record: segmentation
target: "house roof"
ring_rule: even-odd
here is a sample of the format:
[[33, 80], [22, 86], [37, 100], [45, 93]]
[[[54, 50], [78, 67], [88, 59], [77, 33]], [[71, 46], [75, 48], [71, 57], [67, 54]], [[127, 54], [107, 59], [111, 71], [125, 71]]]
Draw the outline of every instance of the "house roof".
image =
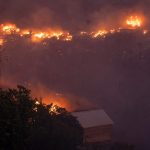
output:
[[83, 128], [95, 127], [97, 126], [108, 125], [112, 125], [113, 123], [113, 122], [105, 112], [105, 111], [101, 109], [96, 109], [98, 110], [91, 110], [87, 111], [75, 112], [72, 113], [73, 116], [77, 117], [78, 121], [79, 121]]

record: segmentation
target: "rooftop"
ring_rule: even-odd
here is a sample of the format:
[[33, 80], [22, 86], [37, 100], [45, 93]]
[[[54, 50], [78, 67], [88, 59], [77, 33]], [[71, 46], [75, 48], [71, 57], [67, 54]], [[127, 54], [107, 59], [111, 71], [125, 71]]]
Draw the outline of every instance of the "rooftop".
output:
[[87, 128], [99, 126], [108, 125], [112, 125], [113, 123], [113, 122], [105, 112], [105, 111], [101, 109], [96, 109], [98, 110], [91, 110], [87, 111], [75, 112], [72, 113], [73, 116], [77, 117], [78, 120], [83, 127], [83, 128]]

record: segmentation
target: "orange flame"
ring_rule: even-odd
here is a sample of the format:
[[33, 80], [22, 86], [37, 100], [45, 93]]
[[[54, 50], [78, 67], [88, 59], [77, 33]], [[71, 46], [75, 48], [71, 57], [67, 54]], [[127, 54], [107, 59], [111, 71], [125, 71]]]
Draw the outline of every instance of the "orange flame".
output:
[[3, 34], [7, 34], [18, 33], [20, 32], [20, 29], [15, 26], [17, 25], [13, 24], [9, 24], [11, 23], [7, 24], [3, 24], [1, 25], [1, 29], [3, 33]]
[[55, 107], [55, 105], [60, 107], [65, 108], [68, 110], [72, 109], [69, 107], [71, 107], [68, 100], [62, 96], [60, 95], [54, 94], [56, 95], [51, 95], [44, 98], [43, 99], [43, 103], [47, 104], [51, 104], [52, 103]]
[[126, 24], [131, 27], [134, 28], [143, 26], [142, 25], [142, 21], [141, 17], [135, 16], [131, 16], [126, 20]]
[[93, 38], [99, 37], [99, 36], [103, 37], [107, 34], [108, 34], [109, 31], [105, 30], [100, 30], [95, 33], [91, 33], [93, 34]]
[[59, 39], [66, 41], [71, 41], [72, 39], [72, 35], [68, 32], [60, 31], [50, 30], [50, 29], [47, 31], [38, 31], [40, 32], [37, 31], [33, 32], [32, 37], [32, 41], [35, 42], [40, 42], [45, 39], [57, 38], [55, 39], [59, 40], [61, 40]]
[[39, 42], [44, 39], [47, 38], [48, 38], [48, 34], [44, 32], [36, 32], [32, 34], [32, 41], [35, 42]]
[[0, 34], [5, 35], [10, 35], [14, 33], [20, 35], [22, 38], [22, 36], [31, 35], [31, 40], [34, 42], [40, 42], [45, 39], [57, 38], [56, 39], [58, 40], [71, 41], [73, 37], [72, 36], [70, 33], [59, 29], [52, 29], [50, 28], [42, 30], [26, 29], [22, 29], [18, 28], [15, 24], [9, 23], [5, 23], [7, 24], [2, 24], [0, 27]]
[[[0, 38], [0, 45], [2, 46], [4, 42], [5, 34], [6, 35], [10, 35], [15, 33], [16, 34], [22, 37], [27, 36], [28, 34], [28, 36], [32, 42], [43, 42], [43, 40], [48, 39], [54, 38], [58, 40], [67, 41], [72, 41], [73, 39], [73, 35], [68, 32], [61, 29], [55, 28], [56, 29], [50, 28], [42, 29], [42, 30], [27, 28], [29, 29], [22, 29], [18, 28], [15, 24], [9, 23], [4, 24], [0, 25], [0, 35], [4, 36], [1, 40]], [[108, 34], [112, 34], [122, 31], [119, 29], [124, 29], [122, 28], [117, 28], [107, 29], [104, 27], [102, 28], [100, 28], [94, 31], [89, 32], [87, 31], [82, 31], [77, 34], [80, 36], [88, 36], [92, 38], [105, 38]], [[144, 18], [143, 16], [131, 15], [133, 16], [128, 17], [125, 22], [127, 24], [124, 24], [126, 28], [133, 29], [135, 29], [141, 27], [143, 24]], [[149, 32], [143, 29], [143, 34], [147, 34]]]
[[30, 35], [31, 34], [30, 30], [26, 29], [27, 30], [21, 30], [21, 31], [20, 35], [23, 36]]

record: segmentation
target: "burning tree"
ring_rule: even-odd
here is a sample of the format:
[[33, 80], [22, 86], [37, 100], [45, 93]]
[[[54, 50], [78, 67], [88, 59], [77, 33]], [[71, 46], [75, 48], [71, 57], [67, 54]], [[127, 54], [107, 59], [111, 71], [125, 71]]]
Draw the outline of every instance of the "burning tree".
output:
[[34, 150], [34, 149], [38, 150], [45, 149], [61, 150], [66, 149], [64, 150], [76, 149], [78, 145], [82, 144], [82, 128], [76, 119], [68, 112], [63, 108], [57, 106], [49, 105], [45, 105], [41, 103], [36, 99], [33, 99], [30, 95], [31, 91], [21, 86], [18, 86], [17, 89], [0, 89], [0, 145], [0, 149], [15, 150], [21, 149], [23, 150], [30, 149]]

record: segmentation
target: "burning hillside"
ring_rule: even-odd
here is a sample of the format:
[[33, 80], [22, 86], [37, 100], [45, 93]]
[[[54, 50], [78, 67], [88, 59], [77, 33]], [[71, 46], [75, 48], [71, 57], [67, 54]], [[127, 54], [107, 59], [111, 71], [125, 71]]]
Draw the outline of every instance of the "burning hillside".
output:
[[[129, 142], [135, 144], [138, 149], [145, 150], [150, 149], [148, 138], [149, 132], [150, 120], [149, 122], [150, 110], [149, 102], [150, 96], [150, 83], [149, 79], [150, 73], [149, 69], [150, 67], [150, 15], [149, 10], [150, 4], [150, 0], [57, 0], [7, 0], [0, 0], [0, 79], [0, 86], [11, 87], [17, 84], [25, 86], [33, 92], [33, 97], [42, 98], [44, 104], [55, 104], [67, 108], [68, 111], [90, 108], [95, 104], [99, 107], [103, 107], [115, 122], [114, 134], [116, 140]], [[38, 84], [43, 85], [38, 88]]]
[[15, 24], [9, 23], [5, 23], [7, 24], [2, 24], [0, 29], [0, 33], [2, 36], [15, 34], [20, 36], [21, 37], [25, 36], [29, 36], [33, 42], [39, 42], [45, 39], [56, 38], [57, 40], [61, 39], [67, 41], [72, 39], [71, 35], [67, 32], [63, 31], [60, 29], [53, 29], [49, 28], [41, 30], [35, 29], [22, 29], [18, 28]]
[[[91, 38], [103, 38], [110, 34], [116, 33], [121, 31], [121, 29], [138, 29], [138, 28], [142, 29], [143, 24], [143, 20], [142, 18], [135, 15], [136, 16], [131, 16], [127, 18], [124, 24], [124, 27], [114, 28], [110, 29], [106, 29], [104, 26], [103, 29], [98, 29], [94, 31], [81, 31], [76, 34], [72, 34], [68, 31], [65, 31], [61, 29], [50, 28], [40, 29], [29, 28], [27, 29], [22, 29], [18, 27], [17, 26], [17, 25], [11, 23], [1, 24], [0, 29], [0, 33], [1, 37], [0, 41], [0, 45], [3, 45], [4, 43], [4, 39], [8, 40], [6, 38], [6, 37], [12, 35], [17, 35], [21, 37], [26, 37], [30, 38], [32, 42], [41, 42], [47, 39], [53, 39], [65, 41], [72, 41], [75, 35], [82, 36], [88, 36]], [[145, 34], [147, 33], [145, 29], [143, 29], [143, 33]]]
[[[32, 43], [41, 43], [46, 40], [49, 40], [54, 39], [57, 41], [64, 41], [64, 43], [73, 41], [73, 40], [75, 36], [82, 37], [89, 37], [91, 40], [104, 38], [109, 35], [122, 32], [123, 28], [130, 29], [139, 29], [141, 30], [143, 35], [147, 34], [149, 30], [142, 29], [143, 25], [143, 21], [140, 17], [136, 16], [130, 16], [124, 21], [125, 23], [124, 27], [108, 29], [102, 28], [104, 29], [98, 29], [94, 31], [81, 31], [76, 34], [75, 33], [71, 34], [69, 31], [65, 31], [59, 28], [41, 28], [43, 29], [25, 28], [27, 29], [17, 27], [17, 25], [12, 23], [1, 24], [0, 29], [0, 46], [2, 46], [6, 43], [7, 46], [7, 38], [11, 37], [11, 35], [14, 42], [16, 40], [13, 38], [19, 37], [19, 39], [23, 38], [28, 39], [31, 41], [30, 45], [32, 45]], [[90, 104], [85, 100], [76, 100], [81, 98], [76, 98], [75, 103], [71, 103], [73, 102], [69, 99], [74, 99], [73, 96], [69, 97], [69, 98], [63, 95], [55, 93], [48, 92], [47, 89], [43, 88], [39, 88], [37, 93], [37, 90], [35, 93], [35, 86], [34, 88], [32, 87], [35, 96], [40, 96], [43, 98], [43, 102], [47, 104], [53, 103], [59, 106], [67, 108], [69, 110], [75, 110], [83, 107], [83, 102], [85, 107], [93, 106]], [[59, 52], [59, 55], [63, 55], [63, 53]], [[1, 83], [4, 85], [4, 82]], [[46, 89], [43, 91], [42, 89]], [[40, 92], [41, 90], [42, 90], [42, 93]], [[9, 41], [8, 44], [9, 46]]]

